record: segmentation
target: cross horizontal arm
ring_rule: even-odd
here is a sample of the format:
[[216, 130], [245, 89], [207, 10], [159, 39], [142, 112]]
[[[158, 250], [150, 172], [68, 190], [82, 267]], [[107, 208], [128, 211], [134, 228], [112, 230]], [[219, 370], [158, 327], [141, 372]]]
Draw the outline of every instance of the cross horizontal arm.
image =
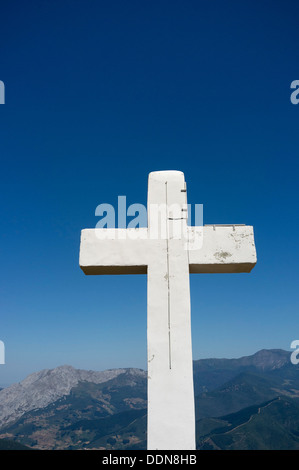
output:
[[155, 251], [161, 249], [166, 249], [166, 242], [161, 241], [158, 243], [148, 239], [148, 232], [147, 228], [140, 228], [138, 229], [85, 229], [81, 231], [80, 252], [79, 264], [84, 273], [88, 275], [113, 274], [146, 274], [149, 262]]
[[[238, 273], [245, 272], [249, 273], [253, 268], [257, 261], [254, 239], [253, 226], [247, 226], [231, 225], [223, 226], [212, 226], [194, 227], [189, 227], [189, 265], [190, 273]], [[201, 246], [196, 250], [196, 244]]]

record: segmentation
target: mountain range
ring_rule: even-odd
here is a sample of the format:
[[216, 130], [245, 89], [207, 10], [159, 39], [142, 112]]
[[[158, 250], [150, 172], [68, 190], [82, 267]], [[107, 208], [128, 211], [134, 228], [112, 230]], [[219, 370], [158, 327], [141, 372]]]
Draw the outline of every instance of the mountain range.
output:
[[[145, 371], [133, 368], [108, 370], [102, 372], [79, 370], [69, 366], [62, 366], [54, 369], [37, 372], [30, 375], [21, 382], [0, 390], [0, 448], [20, 445], [35, 449], [146, 449], [147, 391], [147, 375]], [[197, 449], [299, 449], [299, 366], [291, 364], [289, 352], [281, 350], [261, 350], [254, 354], [236, 359], [203, 359], [194, 361], [194, 379], [196, 422]]]

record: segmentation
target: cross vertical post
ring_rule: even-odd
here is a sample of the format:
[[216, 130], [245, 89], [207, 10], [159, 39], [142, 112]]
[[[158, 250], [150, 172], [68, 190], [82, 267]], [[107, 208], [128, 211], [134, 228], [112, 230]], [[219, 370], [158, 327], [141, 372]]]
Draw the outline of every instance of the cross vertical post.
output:
[[[148, 449], [155, 450], [181, 449], [190, 450], [195, 449], [195, 423], [190, 311], [189, 270], [188, 251], [185, 245], [187, 226], [187, 208], [184, 175], [180, 172], [154, 172], [149, 175], [148, 200], [148, 229], [158, 231], [161, 247], [157, 255], [148, 266], [148, 313], [147, 320], [148, 324], [147, 333], [148, 355]], [[164, 208], [157, 217], [157, 207]]]

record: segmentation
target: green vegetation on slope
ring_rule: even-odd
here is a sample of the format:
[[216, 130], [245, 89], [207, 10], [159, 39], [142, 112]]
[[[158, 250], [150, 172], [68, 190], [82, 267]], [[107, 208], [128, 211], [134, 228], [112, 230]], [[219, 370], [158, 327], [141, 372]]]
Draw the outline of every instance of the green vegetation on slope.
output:
[[197, 449], [204, 449], [247, 450], [291, 450], [299, 449], [299, 406], [296, 400], [285, 397], [278, 397], [258, 406], [253, 406], [242, 410], [236, 413], [224, 416], [218, 419], [211, 418], [200, 420], [197, 424], [198, 433], [197, 438]]

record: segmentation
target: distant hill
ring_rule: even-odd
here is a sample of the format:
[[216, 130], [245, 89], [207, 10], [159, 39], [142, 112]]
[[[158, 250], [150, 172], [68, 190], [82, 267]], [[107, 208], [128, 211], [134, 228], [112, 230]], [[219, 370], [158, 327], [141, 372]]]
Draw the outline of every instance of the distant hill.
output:
[[[118, 369], [101, 372], [76, 370], [68, 365], [32, 374], [23, 381], [0, 391], [0, 437], [18, 441], [27, 446], [40, 449], [146, 449], [147, 391], [147, 373], [138, 369]], [[195, 401], [197, 422], [197, 444], [200, 449], [275, 448], [290, 448], [297, 449], [299, 424], [298, 402], [299, 398], [299, 367], [290, 363], [290, 353], [279, 350], [262, 350], [253, 355], [236, 359], [205, 359], [194, 362]]]
[[224, 416], [218, 419], [212, 418], [205, 418], [197, 422], [197, 448], [202, 450], [206, 449], [239, 450], [299, 450], [299, 405], [298, 401], [284, 397], [278, 397], [262, 404], [243, 409], [236, 413]]
[[[91, 372], [83, 376], [85, 380], [74, 382], [73, 387], [68, 386], [66, 395], [62, 395], [55, 390], [51, 390], [53, 401], [47, 405], [48, 399], [43, 406], [37, 406], [41, 399], [37, 391], [43, 394], [47, 387], [47, 382], [50, 381], [48, 392], [56, 381], [56, 373], [62, 380], [60, 388], [70, 383], [70, 379], [77, 376], [75, 371], [69, 368], [64, 368], [62, 372], [55, 369], [41, 374], [41, 379], [27, 381], [25, 394], [22, 390], [24, 386], [22, 381], [18, 388], [20, 401], [26, 399], [31, 391], [33, 397], [29, 410], [20, 415], [19, 410], [13, 414], [14, 419], [6, 414], [6, 423], [0, 429], [0, 437], [15, 438], [24, 444], [34, 448], [45, 449], [116, 448], [115, 447], [125, 448], [129, 445], [137, 445], [141, 442], [146, 440], [146, 421], [147, 391], [146, 372], [135, 369], [126, 369], [105, 373], [106, 380], [102, 381], [103, 376]], [[6, 394], [5, 398], [17, 405], [18, 399], [16, 395], [11, 396]], [[120, 437], [116, 432], [121, 429]], [[10, 410], [13, 403], [9, 403]], [[85, 379], [94, 379], [94, 382]], [[142, 424], [137, 426], [139, 420]]]
[[195, 361], [193, 365], [194, 371], [194, 380], [195, 396], [202, 392], [206, 392], [217, 388], [235, 377], [240, 373], [246, 372], [264, 375], [279, 375], [279, 371], [286, 366], [294, 374], [294, 368], [290, 361], [290, 353], [283, 350], [278, 349], [274, 350], [261, 350], [250, 356], [246, 356], [235, 359], [202, 359]]
[[299, 396], [299, 367], [293, 365], [290, 361], [290, 353], [279, 350], [262, 350], [251, 356], [238, 359], [218, 359], [198, 361], [194, 364], [194, 381], [198, 384], [202, 384], [202, 389], [207, 391], [196, 394], [195, 402], [196, 414], [197, 419], [209, 416], [219, 416], [237, 411], [247, 406], [258, 404], [278, 396], [283, 395], [295, 398]]
[[[0, 391], [0, 428], [17, 419], [31, 410], [42, 409], [63, 397], [69, 396], [72, 392], [72, 390], [82, 383], [99, 385], [121, 377], [118, 382], [120, 384], [127, 380], [123, 377], [130, 377], [129, 381], [132, 388], [135, 384], [135, 379], [146, 381], [146, 372], [138, 369], [118, 369], [108, 370], [101, 372], [80, 370], [69, 366], [61, 366], [51, 370], [44, 370], [31, 374], [21, 382], [10, 386]], [[103, 410], [106, 408], [103, 402]]]
[[271, 382], [268, 380], [256, 375], [245, 372], [239, 374], [231, 380], [230, 380], [220, 387], [207, 393], [202, 393], [195, 398], [196, 415], [197, 419], [205, 417], [215, 417], [222, 416], [226, 414], [236, 412], [242, 409], [242, 408], [261, 403], [277, 396], [277, 392], [273, 390]]
[[6, 439], [0, 439], [0, 450], [31, 450], [30, 448], [15, 441], [10, 440]]

